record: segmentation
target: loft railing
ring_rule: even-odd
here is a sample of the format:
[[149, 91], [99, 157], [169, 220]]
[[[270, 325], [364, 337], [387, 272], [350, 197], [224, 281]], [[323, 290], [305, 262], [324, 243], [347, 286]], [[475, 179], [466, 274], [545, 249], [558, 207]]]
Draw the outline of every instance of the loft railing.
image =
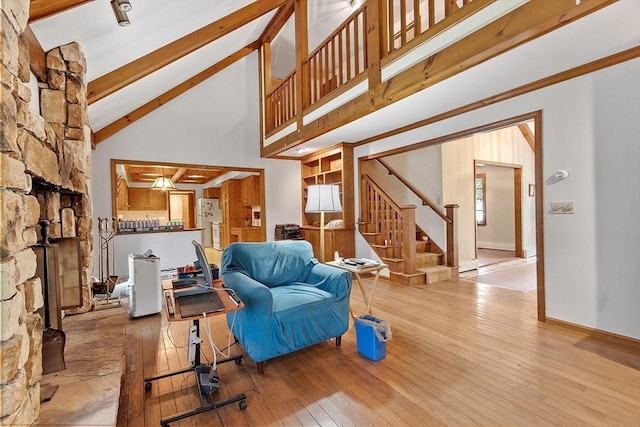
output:
[[[296, 76], [295, 70], [284, 79], [274, 90], [267, 94], [264, 105], [265, 111], [265, 134], [271, 134], [289, 123], [297, 114], [321, 101], [339, 88], [352, 86], [367, 70], [368, 59], [367, 32], [372, 26], [367, 24], [368, 4], [365, 2], [339, 27], [302, 61], [302, 77]], [[378, 16], [379, 21], [375, 27], [379, 34], [380, 46], [379, 59], [391, 54], [400, 55], [411, 49], [410, 42], [424, 34], [436, 24], [471, 2], [471, 0], [380, 0], [379, 3], [371, 2], [375, 6], [380, 5]], [[302, 90], [301, 98], [302, 106], [297, 105], [295, 78], [305, 78], [300, 84]]]
[[309, 105], [314, 103], [337, 88], [351, 81], [366, 70], [367, 59], [366, 54], [366, 20], [365, 7], [360, 7], [339, 27], [324, 40], [307, 58], [303, 65], [308, 68], [310, 90], [309, 91]]
[[295, 76], [295, 70], [283, 79], [281, 83], [268, 95], [266, 100], [265, 117], [266, 126], [268, 130], [273, 130], [287, 123], [291, 120], [296, 117], [297, 113], [296, 99]]

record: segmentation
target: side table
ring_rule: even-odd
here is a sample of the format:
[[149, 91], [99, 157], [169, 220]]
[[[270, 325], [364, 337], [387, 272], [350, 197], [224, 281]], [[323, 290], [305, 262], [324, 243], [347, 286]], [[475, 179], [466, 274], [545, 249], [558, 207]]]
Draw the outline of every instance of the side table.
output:
[[[371, 309], [372, 302], [379, 276], [382, 270], [389, 266], [383, 263], [372, 266], [360, 268], [344, 264], [344, 263], [334, 261], [330, 261], [325, 264], [351, 272], [355, 276], [366, 305], [366, 313], [372, 314]], [[370, 295], [368, 297], [360, 277], [364, 273], [375, 273], [373, 284]], [[350, 313], [352, 318], [355, 317], [350, 305]]]

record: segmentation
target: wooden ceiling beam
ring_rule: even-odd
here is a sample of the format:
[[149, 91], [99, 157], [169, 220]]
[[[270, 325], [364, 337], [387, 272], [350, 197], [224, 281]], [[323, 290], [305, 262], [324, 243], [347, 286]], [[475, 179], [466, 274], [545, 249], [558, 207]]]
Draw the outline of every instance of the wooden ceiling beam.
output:
[[95, 132], [94, 147], [101, 142], [138, 120], [192, 88], [216, 74], [252, 52], [258, 49], [261, 45], [259, 41], [255, 41], [215, 64], [182, 83], [159, 96], [133, 111], [99, 130]]
[[20, 36], [27, 44], [29, 48], [30, 64], [30, 68], [33, 73], [40, 82], [44, 82], [47, 80], [46, 63], [46, 58], [44, 50], [36, 37], [30, 25], [27, 25], [25, 30]]
[[289, 1], [290, 0], [258, 0], [224, 17], [162, 47], [98, 78], [88, 83], [88, 103], [91, 104], [109, 95], [179, 59], [216, 40], [226, 35]]
[[89, 2], [94, 0], [31, 0], [29, 10], [29, 23], [40, 19], [43, 19]]
[[520, 123], [522, 124], [518, 124], [518, 127], [526, 141], [532, 150], [534, 153], [535, 151], [535, 139], [534, 135], [527, 123]]
[[293, 14], [294, 12], [294, 0], [289, 0], [288, 2], [280, 7], [263, 32], [259, 38], [262, 43], [270, 43], [276, 36], [281, 30], [286, 23]]

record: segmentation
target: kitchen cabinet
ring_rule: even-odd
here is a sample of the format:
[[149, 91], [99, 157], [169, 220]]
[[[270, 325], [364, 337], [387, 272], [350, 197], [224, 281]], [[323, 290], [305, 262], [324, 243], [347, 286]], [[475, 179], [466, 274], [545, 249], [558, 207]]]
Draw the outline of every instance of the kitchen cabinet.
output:
[[167, 198], [168, 200], [168, 191], [154, 190], [146, 188], [134, 188], [132, 187], [128, 189], [128, 210], [166, 210], [168, 205]]
[[250, 176], [243, 179], [242, 182], [241, 192], [242, 204], [244, 206], [253, 206], [261, 204], [260, 189], [260, 181], [259, 176]]
[[203, 197], [206, 198], [218, 199], [220, 196], [220, 188], [216, 187], [208, 187], [203, 190]]

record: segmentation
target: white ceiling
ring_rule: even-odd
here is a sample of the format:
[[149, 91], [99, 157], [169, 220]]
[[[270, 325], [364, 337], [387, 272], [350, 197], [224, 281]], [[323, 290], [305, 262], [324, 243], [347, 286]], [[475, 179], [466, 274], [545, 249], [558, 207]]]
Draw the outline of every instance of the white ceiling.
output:
[[[87, 61], [87, 83], [200, 28], [250, 4], [251, 0], [130, 0], [133, 8], [128, 14], [131, 25], [125, 28], [118, 25], [110, 4], [109, 0], [94, 0], [59, 14], [31, 23], [31, 27], [45, 51], [74, 41], [79, 43]], [[97, 131], [258, 39], [275, 13], [274, 10], [225, 36], [105, 98], [90, 105], [88, 111], [90, 125], [93, 131]], [[308, 20], [314, 23], [309, 39], [311, 50], [318, 44], [352, 12], [345, 0], [310, 0]], [[293, 18], [273, 42], [275, 75], [288, 73], [294, 68], [294, 35]]]

